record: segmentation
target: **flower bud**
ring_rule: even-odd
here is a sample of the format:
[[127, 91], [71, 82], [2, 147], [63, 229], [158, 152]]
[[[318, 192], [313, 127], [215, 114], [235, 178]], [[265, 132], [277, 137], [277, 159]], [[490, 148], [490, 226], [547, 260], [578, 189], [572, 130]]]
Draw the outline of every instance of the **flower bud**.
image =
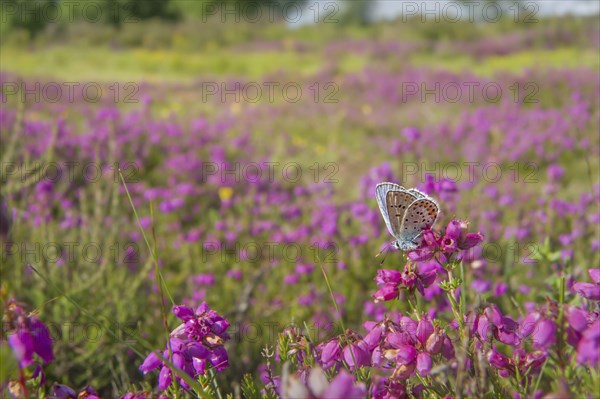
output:
[[483, 241], [484, 237], [481, 233], [468, 233], [463, 240], [459, 243], [458, 247], [462, 250], [466, 250], [474, 247], [478, 245]]
[[426, 352], [423, 352], [418, 354], [416, 363], [416, 367], [418, 371], [421, 376], [426, 376], [430, 374], [430, 372], [432, 365], [432, 360], [430, 355]]
[[375, 303], [393, 300], [399, 296], [399, 290], [397, 285], [387, 284], [374, 293], [373, 296]]
[[379, 285], [389, 284], [399, 284], [401, 280], [402, 274], [401, 272], [397, 270], [383, 269], [379, 269], [375, 278], [375, 282]]

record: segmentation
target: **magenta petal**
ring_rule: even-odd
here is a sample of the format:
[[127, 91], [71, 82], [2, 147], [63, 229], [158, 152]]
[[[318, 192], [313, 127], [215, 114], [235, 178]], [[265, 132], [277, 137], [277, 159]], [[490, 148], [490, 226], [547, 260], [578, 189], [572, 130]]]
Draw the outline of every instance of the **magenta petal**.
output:
[[533, 344], [534, 348], [539, 349], [545, 349], [555, 341], [555, 335], [557, 328], [556, 324], [550, 320], [543, 320], [539, 322], [532, 336], [533, 340]]
[[489, 351], [487, 357], [490, 364], [494, 367], [498, 369], [509, 369], [511, 366], [510, 360], [504, 355], [496, 350], [496, 348]]
[[209, 359], [211, 363], [217, 370], [217, 371], [221, 371], [228, 367], [229, 363], [228, 362], [228, 356], [227, 352], [223, 346], [214, 349], [210, 355]]
[[533, 333], [539, 320], [541, 319], [541, 314], [538, 312], [534, 312], [529, 314], [522, 322], [520, 330], [520, 334], [521, 338], [526, 338], [532, 333]]
[[597, 284], [600, 284], [600, 269], [590, 269], [589, 271], [588, 269], [588, 273], [593, 282]]
[[207, 358], [210, 352], [205, 347], [200, 344], [196, 342], [191, 342], [188, 346], [187, 351], [192, 357], [200, 359], [203, 359]]
[[463, 241], [459, 244], [459, 248], [463, 250], [466, 250], [474, 247], [478, 245], [483, 241], [484, 237], [481, 233], [467, 233]]
[[337, 339], [333, 339], [326, 344], [323, 348], [321, 355], [321, 362], [327, 364], [333, 361], [338, 360], [341, 352], [341, 348]]
[[426, 261], [432, 259], [435, 254], [435, 252], [428, 248], [424, 248], [420, 249], [417, 249], [408, 253], [407, 255], [410, 260], [414, 262], [421, 262]]
[[494, 330], [494, 326], [490, 323], [486, 315], [481, 315], [478, 320], [477, 332], [481, 339], [486, 340], [490, 340], [493, 335]]
[[9, 335], [8, 342], [12, 349], [15, 356], [19, 362], [22, 368], [29, 366], [33, 360], [33, 341], [32, 337], [30, 333], [26, 331], [21, 329], [14, 333]]
[[452, 342], [448, 336], [445, 336], [444, 339], [442, 346], [442, 352], [443, 356], [447, 359], [453, 359], [455, 356], [455, 351]]
[[431, 368], [432, 364], [432, 360], [430, 355], [426, 352], [423, 352], [418, 354], [417, 359], [417, 366], [416, 366], [418, 371], [421, 376], [425, 376], [429, 375]]
[[434, 269], [430, 271], [426, 272], [419, 275], [420, 278], [424, 287], [426, 288], [430, 286], [435, 281], [437, 277], [437, 273]]
[[197, 308], [195, 313], [197, 314], [195, 315], [201, 315], [209, 311], [210, 308], [206, 302], [202, 302]]
[[588, 283], [581, 282], [573, 284], [573, 289], [576, 293], [585, 298], [592, 300], [600, 300], [600, 284]]
[[406, 365], [410, 364], [414, 362], [417, 356], [417, 352], [413, 346], [407, 345], [401, 345], [398, 349], [398, 353], [395, 358], [396, 362], [400, 365]]
[[447, 226], [445, 232], [445, 237], [449, 238], [455, 241], [458, 241], [461, 236], [463, 232], [463, 230], [461, 222], [457, 220], [451, 220]]
[[364, 398], [366, 391], [362, 385], [354, 386], [354, 377], [346, 371], [342, 369], [338, 375], [332, 380], [330, 384], [321, 396], [322, 398], [333, 399], [355, 399]]
[[379, 325], [375, 327], [363, 338], [363, 340], [367, 345], [367, 346], [370, 351], [374, 349], [375, 347], [379, 345], [383, 332], [383, 328]]
[[426, 342], [426, 343], [425, 347], [428, 352], [432, 354], [437, 354], [441, 349], [443, 344], [443, 340], [444, 338], [441, 332], [434, 332], [434, 333], [430, 335]]
[[587, 327], [588, 322], [587, 321], [587, 313], [579, 308], [572, 308], [568, 316], [568, 321], [572, 328], [579, 332], [583, 332]]
[[180, 369], [183, 370], [184, 370], [185, 364], [185, 360], [184, 356], [180, 353], [173, 353], [172, 358], [172, 362], [175, 367]]
[[203, 375], [205, 374], [206, 366], [206, 359], [192, 358], [192, 362], [195, 372], [196, 370], [197, 375]]
[[395, 285], [387, 284], [381, 288], [373, 294], [373, 299], [374, 297], [375, 302], [387, 301], [395, 299], [399, 296], [399, 288]]
[[411, 345], [413, 342], [409, 334], [405, 332], [398, 332], [396, 333], [388, 333], [386, 338], [386, 342], [393, 348], [398, 349], [406, 345]]
[[495, 304], [492, 304], [485, 309], [485, 314], [487, 318], [490, 323], [497, 327], [501, 327], [503, 324], [503, 318], [501, 313], [498, 308]]
[[367, 351], [357, 344], [352, 344], [345, 347], [343, 353], [344, 361], [347, 363], [351, 370], [356, 366], [358, 367], [367, 366], [370, 364], [370, 355]]
[[416, 333], [418, 325], [418, 322], [406, 316], [402, 316], [400, 320], [401, 331], [407, 333], [411, 338], [416, 339]]
[[172, 381], [171, 372], [171, 371], [168, 367], [164, 366], [163, 366], [159, 374], [158, 383], [158, 389], [162, 390], [166, 390], [170, 385]]
[[67, 399], [76, 398], [77, 394], [73, 389], [65, 385], [55, 383], [52, 388], [54, 396], [57, 399]]
[[186, 306], [181, 305], [177, 305], [172, 307], [172, 312], [175, 316], [184, 321], [187, 321], [195, 317], [194, 311], [190, 308]]
[[33, 346], [33, 350], [43, 359], [45, 363], [51, 362], [54, 358], [52, 346], [52, 340], [48, 329], [39, 319], [34, 319], [30, 326], [32, 332]]
[[382, 285], [390, 283], [397, 285], [400, 283], [402, 275], [401, 271], [395, 270], [383, 269], [379, 269], [375, 278], [375, 282], [379, 285]]
[[142, 364], [142, 365], [139, 366], [139, 370], [143, 372], [143, 374], [146, 374], [151, 371], [159, 367], [162, 363], [162, 362], [155, 352], [151, 352], [145, 359]]
[[423, 344], [426, 342], [430, 335], [434, 332], [434, 328], [432, 323], [429, 319], [425, 318], [422, 318], [419, 322], [417, 327], [416, 336], [419, 341]]

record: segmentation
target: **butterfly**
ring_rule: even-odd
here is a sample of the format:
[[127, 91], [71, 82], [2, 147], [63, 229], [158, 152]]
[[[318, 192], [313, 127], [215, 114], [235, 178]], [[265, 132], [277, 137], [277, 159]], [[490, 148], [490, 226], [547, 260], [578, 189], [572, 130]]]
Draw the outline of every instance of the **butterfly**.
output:
[[437, 202], [427, 195], [414, 188], [407, 189], [397, 184], [386, 182], [376, 185], [376, 197], [378, 205], [390, 234], [396, 239], [392, 244], [395, 248], [406, 252], [413, 250], [420, 246], [422, 239], [422, 230], [433, 227], [438, 217], [440, 208]]

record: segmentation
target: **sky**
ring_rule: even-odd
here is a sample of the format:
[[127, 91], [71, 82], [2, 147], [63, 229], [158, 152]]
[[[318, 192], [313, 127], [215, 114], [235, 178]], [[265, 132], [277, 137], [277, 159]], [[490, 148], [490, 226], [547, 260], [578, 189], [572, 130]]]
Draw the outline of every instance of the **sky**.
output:
[[[403, 11], [413, 12], [422, 10], [426, 8], [430, 10], [435, 10], [436, 6], [443, 13], [445, 8], [446, 15], [455, 15], [450, 13], [456, 9], [448, 4], [456, 5], [461, 2], [454, 0], [421, 1], [415, 0], [411, 1], [405, 0], [372, 0], [375, 3], [373, 12], [376, 19], [390, 19], [401, 15]], [[576, 15], [586, 15], [600, 12], [600, 0], [527, 0], [522, 2], [528, 7], [528, 11], [538, 13], [541, 15], [564, 15], [570, 13]], [[484, 4], [484, 0], [473, 0], [473, 7], [477, 7], [477, 3]], [[493, 9], [489, 9], [488, 14], [490, 19], [494, 18]], [[512, 2], [506, 0], [502, 2], [506, 5]], [[476, 8], [472, 8], [475, 15], [477, 13]]]
[[[373, 12], [376, 19], [392, 19], [402, 14], [403, 10], [411, 12], [419, 11], [426, 8], [432, 11], [436, 9], [452, 18], [454, 14], [449, 14], [457, 8], [455, 6], [461, 2], [454, 0], [442, 0], [432, 1], [414, 0], [410, 1], [406, 0], [372, 0], [375, 3]], [[582, 15], [596, 14], [600, 12], [600, 1], [594, 0], [527, 0], [522, 3], [529, 8], [523, 12], [539, 13], [539, 15], [563, 15], [567, 14]], [[487, 11], [490, 19], [495, 19], [493, 8]], [[484, 5], [484, 0], [472, 0], [474, 8], [478, 2]], [[512, 1], [505, 1], [501, 2], [508, 7]], [[474, 11], [474, 15], [481, 14]], [[464, 14], [468, 15], [466, 11]]]
[[[458, 6], [463, 2], [456, 0], [370, 0], [373, 5], [371, 11], [373, 20], [390, 19], [398, 18], [404, 13], [408, 16], [418, 14], [423, 11], [431, 11], [424, 18], [434, 20], [436, 9], [440, 18], [454, 19], [457, 14]], [[517, 8], [511, 6], [515, 3], [509, 0], [502, 0], [501, 3], [509, 9], [503, 13], [509, 13], [512, 18], [518, 17], [522, 19], [538, 16], [555, 15], [591, 15], [600, 13], [600, 0], [523, 0], [522, 4], [527, 8], [516, 14]], [[464, 7], [458, 12], [468, 20], [470, 15], [481, 20], [486, 18], [490, 21], [494, 21], [498, 15], [493, 7], [488, 8], [483, 18], [483, 6], [487, 2], [483, 0], [468, 0], [472, 4], [471, 11]], [[332, 3], [340, 5], [344, 2], [337, 0], [314, 0], [312, 5], [307, 6], [313, 11], [318, 6], [321, 16], [329, 15], [333, 10]], [[314, 12], [305, 12], [300, 20], [290, 25], [304, 25], [314, 22]]]

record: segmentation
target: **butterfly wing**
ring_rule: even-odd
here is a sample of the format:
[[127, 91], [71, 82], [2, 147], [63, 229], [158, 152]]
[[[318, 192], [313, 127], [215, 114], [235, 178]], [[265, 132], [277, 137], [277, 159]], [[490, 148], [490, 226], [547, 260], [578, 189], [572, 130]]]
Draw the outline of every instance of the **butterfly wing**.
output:
[[378, 205], [390, 234], [398, 240], [401, 229], [400, 228], [404, 214], [409, 206], [416, 198], [403, 187], [393, 183], [382, 183], [377, 185], [376, 190], [376, 194]]
[[416, 199], [426, 198], [430, 198], [429, 196], [423, 193], [417, 189], [416, 188], [412, 188], [408, 190], [408, 191], [416, 197]]
[[406, 211], [401, 225], [400, 244], [405, 244], [405, 247], [411, 247], [413, 249], [421, 243], [421, 234], [423, 229], [430, 228], [434, 225], [439, 214], [439, 205], [432, 198], [420, 198], [411, 203]]

